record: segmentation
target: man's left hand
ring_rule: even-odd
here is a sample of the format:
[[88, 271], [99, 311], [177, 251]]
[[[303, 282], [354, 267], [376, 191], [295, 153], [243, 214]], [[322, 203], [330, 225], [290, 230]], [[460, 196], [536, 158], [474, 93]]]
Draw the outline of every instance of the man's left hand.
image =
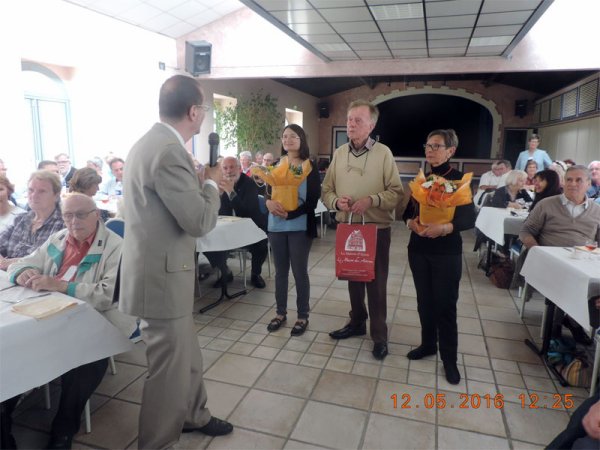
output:
[[50, 291], [66, 293], [66, 285], [67, 283], [61, 280], [58, 280], [50, 276], [37, 274], [29, 278], [27, 287], [28, 287], [36, 291]]
[[372, 206], [372, 198], [370, 197], [364, 197], [352, 203], [351, 207], [350, 209], [352, 213], [359, 214], [364, 214], [364, 212]]

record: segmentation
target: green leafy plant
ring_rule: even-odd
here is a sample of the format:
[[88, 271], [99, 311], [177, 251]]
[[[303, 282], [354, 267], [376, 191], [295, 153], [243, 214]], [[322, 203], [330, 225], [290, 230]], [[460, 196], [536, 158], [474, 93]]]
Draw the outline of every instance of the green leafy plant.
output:
[[225, 107], [215, 103], [216, 115], [216, 129], [227, 146], [237, 146], [238, 154], [242, 151], [250, 151], [254, 153], [259, 150], [263, 150], [266, 145], [271, 145], [279, 138], [284, 122], [284, 115], [278, 111], [277, 98], [263, 93], [262, 89], [257, 92], [244, 96], [237, 96], [237, 105]]

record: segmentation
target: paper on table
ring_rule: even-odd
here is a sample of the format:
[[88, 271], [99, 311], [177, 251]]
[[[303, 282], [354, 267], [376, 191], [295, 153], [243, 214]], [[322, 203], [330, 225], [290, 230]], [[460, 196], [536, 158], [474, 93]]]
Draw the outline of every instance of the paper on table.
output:
[[14, 283], [11, 282], [7, 279], [9, 278], [0, 278], [0, 291], [10, 288], [14, 286], [15, 286]]
[[72, 300], [52, 295], [39, 300], [13, 306], [11, 311], [37, 319], [41, 319], [49, 317], [77, 304], [76, 300]]
[[222, 221], [228, 222], [232, 222], [237, 221], [241, 219], [241, 217], [233, 216], [218, 216], [218, 219]]

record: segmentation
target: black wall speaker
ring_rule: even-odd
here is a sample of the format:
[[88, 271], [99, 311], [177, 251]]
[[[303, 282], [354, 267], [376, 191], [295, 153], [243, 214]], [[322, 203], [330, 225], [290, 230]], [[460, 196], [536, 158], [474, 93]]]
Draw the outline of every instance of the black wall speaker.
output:
[[210, 73], [211, 65], [211, 53], [212, 45], [206, 41], [196, 41], [190, 42], [186, 41], [185, 58], [185, 70], [194, 76]]
[[525, 99], [523, 100], [516, 100], [515, 103], [515, 116], [517, 116], [521, 118], [527, 115], [528, 103], [529, 102]]
[[329, 107], [327, 103], [323, 102], [322, 102], [318, 104], [319, 116], [319, 118], [329, 118]]

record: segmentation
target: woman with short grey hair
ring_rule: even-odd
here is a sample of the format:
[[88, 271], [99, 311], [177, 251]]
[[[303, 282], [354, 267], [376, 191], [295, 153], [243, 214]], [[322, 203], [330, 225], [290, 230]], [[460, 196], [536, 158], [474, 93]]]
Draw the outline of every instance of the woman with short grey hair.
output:
[[490, 206], [500, 208], [504, 208], [511, 207], [517, 209], [523, 209], [527, 203], [531, 203], [533, 200], [526, 189], [524, 189], [525, 183], [527, 179], [527, 173], [521, 170], [512, 170], [507, 175], [505, 181], [505, 185], [495, 190], [493, 198]]

